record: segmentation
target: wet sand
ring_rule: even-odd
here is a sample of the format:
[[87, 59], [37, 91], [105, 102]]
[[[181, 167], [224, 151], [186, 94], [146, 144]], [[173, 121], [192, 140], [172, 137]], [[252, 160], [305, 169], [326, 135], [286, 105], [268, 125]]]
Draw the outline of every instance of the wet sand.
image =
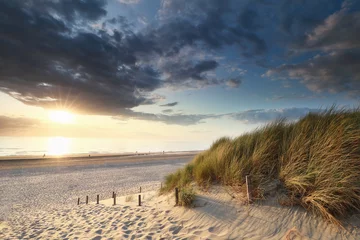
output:
[[79, 155], [60, 157], [55, 156], [42, 158], [41, 156], [20, 156], [0, 157], [0, 170], [6, 170], [17, 169], [30, 168], [53, 167], [66, 167], [73, 166], [96, 165], [101, 165], [121, 163], [147, 162], [154, 161], [171, 161], [176, 160], [180, 158], [185, 158], [192, 159], [200, 151], [189, 151], [187, 152], [178, 152], [156, 153], [137, 153], [139, 154], [131, 153], [120, 154], [98, 155]]

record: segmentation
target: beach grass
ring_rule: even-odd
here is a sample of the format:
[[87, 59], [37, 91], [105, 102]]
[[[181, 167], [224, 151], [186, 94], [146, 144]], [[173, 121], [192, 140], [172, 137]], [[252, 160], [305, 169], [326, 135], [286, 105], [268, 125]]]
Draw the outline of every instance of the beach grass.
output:
[[179, 206], [190, 207], [192, 207], [193, 202], [195, 198], [195, 192], [193, 188], [189, 186], [187, 186], [182, 188], [181, 189], [179, 195]]
[[236, 138], [223, 137], [214, 142], [208, 150], [199, 154], [184, 168], [166, 177], [162, 192], [170, 191], [176, 187], [185, 187], [194, 182], [201, 186], [207, 187], [214, 183], [219, 183], [225, 185], [243, 185], [245, 181], [245, 175], [251, 175], [252, 184], [255, 189], [274, 180], [279, 180], [286, 191], [287, 196], [295, 203], [310, 211], [320, 215], [330, 222], [340, 224], [339, 219], [351, 212], [360, 208], [360, 109], [344, 110], [333, 107], [318, 113], [310, 113], [296, 122], [291, 122], [281, 119], [264, 126], [250, 133], [244, 134]]

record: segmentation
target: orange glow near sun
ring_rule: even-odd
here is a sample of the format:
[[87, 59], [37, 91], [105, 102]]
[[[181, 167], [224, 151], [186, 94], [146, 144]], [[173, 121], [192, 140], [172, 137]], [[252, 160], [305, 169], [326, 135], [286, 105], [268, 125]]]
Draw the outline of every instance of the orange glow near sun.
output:
[[64, 124], [69, 124], [74, 123], [74, 116], [70, 113], [65, 111], [61, 111], [55, 110], [57, 111], [50, 111], [49, 114], [49, 119], [54, 122]]

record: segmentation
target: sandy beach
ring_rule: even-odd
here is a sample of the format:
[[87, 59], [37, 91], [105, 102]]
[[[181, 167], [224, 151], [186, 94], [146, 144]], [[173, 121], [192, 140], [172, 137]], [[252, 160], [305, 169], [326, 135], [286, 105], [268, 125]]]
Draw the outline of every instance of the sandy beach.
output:
[[[298, 208], [280, 207], [273, 201], [248, 205], [240, 202], [238, 197], [233, 198], [231, 190], [216, 185], [208, 192], [199, 192], [193, 208], [174, 207], [174, 194], [159, 196], [156, 190], [124, 196], [117, 198], [117, 204], [113, 206], [113, 198], [103, 200], [97, 205], [94, 201], [87, 205], [82, 201], [81, 205], [66, 206], [44, 212], [37, 211], [25, 218], [18, 218], [8, 222], [2, 222], [0, 237], [4, 239], [127, 239], [355, 239], [359, 239], [360, 235], [358, 228], [360, 221], [360, 216], [354, 216], [351, 223], [356, 225], [348, 225], [345, 230], [341, 230], [315, 217], [311, 216], [302, 209]], [[138, 194], [142, 199], [142, 206], [138, 206]]]
[[[198, 190], [193, 208], [175, 207], [174, 193], [159, 196], [158, 191], [164, 176], [184, 166], [194, 156], [188, 153], [178, 153], [180, 154], [115, 157], [94, 157], [94, 162], [79, 158], [77, 164], [69, 163], [71, 159], [60, 159], [59, 163], [54, 159], [37, 167], [33, 159], [24, 167], [17, 164], [19, 160], [6, 161], [8, 168], [1, 168], [0, 185], [1, 192], [0, 207], [0, 239], [13, 239], [359, 239], [360, 216], [354, 215], [350, 220], [345, 229], [341, 230], [308, 213], [299, 207], [284, 207], [279, 205], [274, 198], [249, 205], [245, 204], [244, 196], [230, 188], [214, 186], [208, 191]], [[117, 204], [113, 206], [112, 191], [117, 193]], [[95, 204], [97, 194], [100, 194], [100, 205]], [[138, 194], [142, 197], [142, 206], [138, 206]], [[89, 196], [89, 205], [85, 204], [85, 196]], [[77, 205], [77, 197], [81, 198], [81, 204]], [[141, 186], [143, 193], [138, 193]]]

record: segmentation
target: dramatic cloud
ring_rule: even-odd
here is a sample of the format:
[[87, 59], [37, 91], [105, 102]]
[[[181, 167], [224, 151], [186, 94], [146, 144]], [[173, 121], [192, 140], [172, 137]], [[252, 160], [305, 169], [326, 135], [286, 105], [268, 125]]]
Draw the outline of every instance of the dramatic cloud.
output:
[[[324, 11], [324, 4], [330, 11], [338, 7], [339, 3], [335, 1], [323, 0], [312, 1], [312, 0], [293, 1], [289, 0], [283, 0], [278, 2], [280, 4], [274, 4], [272, 10], [278, 12], [277, 16], [279, 17], [279, 26], [281, 30], [289, 36], [293, 40], [303, 38], [305, 34], [313, 29], [317, 25], [321, 23], [328, 15], [328, 11]], [[299, 11], [300, 8], [305, 10], [303, 11]]]
[[286, 108], [282, 109], [260, 109], [250, 110], [242, 112], [230, 114], [229, 115], [232, 119], [240, 121], [246, 123], [252, 124], [267, 123], [275, 120], [284, 118], [287, 120], [296, 120], [310, 112], [316, 112], [320, 111], [318, 109], [300, 108]]
[[173, 102], [169, 103], [161, 105], [159, 106], [166, 107], [172, 107], [178, 105], [178, 102]]
[[[228, 24], [225, 19], [225, 14], [235, 14], [229, 6], [228, 1], [206, 1], [200, 0], [188, 2], [176, 1], [164, 1], [159, 13], [162, 22], [135, 34], [124, 17], [106, 19], [106, 0], [72, 1], [54, 1], [14, 0], [15, 1], [0, 1], [0, 15], [3, 16], [0, 22], [0, 90], [27, 104], [50, 108], [61, 107], [84, 113], [95, 114], [115, 115], [142, 104], [154, 104], [156, 99], [150, 97], [153, 91], [164, 86], [176, 89], [197, 88], [226, 83], [215, 77], [213, 71], [220, 65], [217, 61], [209, 59], [203, 60], [185, 59], [181, 60], [177, 54], [185, 47], [212, 49], [219, 49], [227, 45], [235, 45], [245, 54], [263, 54], [267, 49], [264, 41], [248, 28], [239, 23]], [[177, 18], [171, 13], [183, 11]], [[154, 59], [161, 59], [158, 64], [154, 64]], [[129, 4], [137, 1], [124, 1]]]
[[266, 75], [271, 76], [276, 75], [282, 77], [288, 77], [294, 79], [300, 79], [310, 90], [318, 92], [324, 91], [335, 92], [347, 92], [352, 93], [356, 92], [360, 93], [360, 50], [353, 50], [351, 51], [340, 51], [325, 55], [319, 55], [305, 62], [297, 64], [285, 64], [276, 68], [267, 71]]
[[230, 16], [236, 17], [237, 13], [232, 11], [231, 6], [232, 1], [226, 0], [221, 1], [215, 0], [196, 0], [192, 1], [172, 0], [164, 0], [159, 13], [160, 19], [166, 23], [156, 30], [151, 32], [150, 36], [166, 51], [166, 55], [177, 53], [182, 47], [190, 45], [195, 46], [201, 43], [206, 47], [214, 49], [218, 49], [227, 45], [235, 45], [246, 55], [257, 55], [265, 53], [267, 49], [266, 42], [254, 32], [242, 27], [238, 21], [228, 22]]
[[216, 61], [210, 60], [206, 60], [195, 63], [184, 60], [180, 60], [178, 61], [164, 61], [161, 68], [166, 77], [166, 85], [171, 87], [180, 88], [202, 88], [211, 85], [215, 85], [221, 82], [208, 73], [212, 71], [219, 65]]
[[329, 16], [320, 24], [315, 27], [311, 33], [307, 35], [304, 41], [296, 46], [296, 48], [304, 50], [312, 50], [321, 49], [329, 51], [330, 50], [335, 50], [356, 48], [360, 48], [360, 4], [357, 6], [349, 1], [345, 1], [342, 6], [341, 10]]
[[[115, 16], [106, 10], [108, 0], [62, 0], [13, 0], [0, 2], [0, 90], [26, 104], [50, 108], [64, 108], [80, 113], [107, 115], [149, 120], [183, 125], [196, 124], [207, 118], [219, 117], [214, 115], [152, 114], [134, 112], [130, 110], [140, 105], [156, 104], [165, 97], [154, 94], [160, 87], [172, 90], [195, 89], [218, 85], [237, 88], [242, 84], [240, 76], [247, 72], [243, 68], [253, 63], [258, 66], [269, 68], [265, 75], [271, 77], [291, 78], [299, 80], [313, 91], [348, 92], [355, 95], [359, 92], [360, 24], [359, 3], [346, 1], [342, 4], [336, 1], [321, 0], [315, 2], [311, 0], [270, 2], [261, 0], [251, 1], [219, 0], [163, 0], [154, 20], [142, 28], [138, 28], [124, 16]], [[309, 54], [300, 58], [302, 62], [290, 62], [279, 66], [288, 51]], [[143, 4], [138, 0], [117, 0], [125, 4]], [[235, 61], [238, 65], [230, 66]]]
[[[136, 64], [135, 52], [122, 39], [120, 32], [108, 33], [102, 30], [100, 32], [80, 31], [76, 28], [71, 28], [72, 21], [75, 16], [84, 16], [91, 20], [103, 15], [103, 1], [93, 1], [88, 1], [86, 7], [81, 3], [72, 5], [73, 13], [67, 11], [66, 18], [59, 18], [49, 14], [53, 11], [43, 11], [37, 8], [25, 7], [29, 5], [29, 1], [0, 1], [0, 12], [4, 17], [0, 22], [0, 86], [2, 91], [27, 104], [48, 107], [56, 107], [75, 108], [77, 112], [83, 112], [97, 114], [113, 114], [124, 108], [132, 108], [150, 100], [146, 96], [161, 85], [158, 72], [150, 66]], [[52, 9], [61, 16], [64, 9], [60, 7]]]

